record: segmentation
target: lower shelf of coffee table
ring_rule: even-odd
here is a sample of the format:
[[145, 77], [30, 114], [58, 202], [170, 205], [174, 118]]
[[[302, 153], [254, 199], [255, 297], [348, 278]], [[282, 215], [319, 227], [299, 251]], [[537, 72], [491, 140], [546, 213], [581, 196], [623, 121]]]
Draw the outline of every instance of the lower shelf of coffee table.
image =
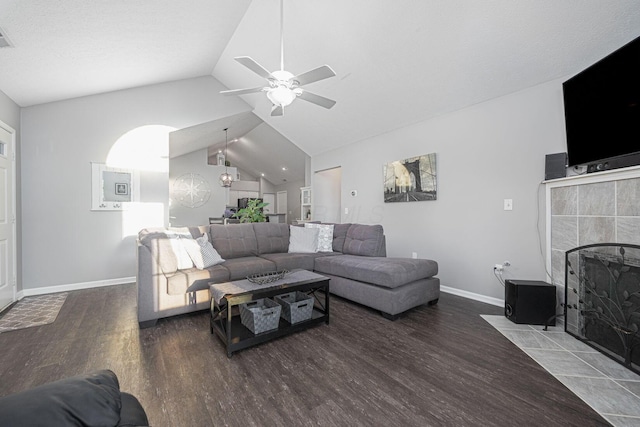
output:
[[310, 327], [327, 322], [328, 316], [314, 309], [311, 319], [293, 324], [291, 324], [284, 319], [280, 319], [278, 329], [263, 332], [256, 335], [243, 325], [239, 316], [233, 316], [231, 322], [230, 339], [227, 343], [227, 335], [220, 324], [211, 320], [211, 332], [217, 334], [227, 345], [227, 350], [229, 357], [234, 352], [284, 336], [288, 335], [295, 332], [304, 330]]

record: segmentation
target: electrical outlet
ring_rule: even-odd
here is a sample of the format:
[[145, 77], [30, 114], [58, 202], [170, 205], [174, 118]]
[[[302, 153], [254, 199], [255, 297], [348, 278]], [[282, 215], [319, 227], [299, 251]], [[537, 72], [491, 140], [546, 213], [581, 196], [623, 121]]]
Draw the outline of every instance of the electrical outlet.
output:
[[511, 199], [504, 199], [504, 210], [507, 211], [513, 210], [513, 200]]
[[349, 208], [345, 207], [344, 210], [344, 214], [347, 215], [349, 214]]
[[413, 259], [417, 259], [418, 257], [417, 252], [412, 252], [412, 257]]
[[504, 269], [504, 265], [502, 264], [495, 264], [494, 269], [495, 270], [499, 272], [502, 272]]

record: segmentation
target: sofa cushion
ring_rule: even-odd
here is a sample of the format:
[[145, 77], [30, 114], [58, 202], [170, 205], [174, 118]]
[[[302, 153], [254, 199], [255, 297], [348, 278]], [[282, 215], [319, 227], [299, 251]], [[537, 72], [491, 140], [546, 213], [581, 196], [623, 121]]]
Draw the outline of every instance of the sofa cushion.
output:
[[254, 223], [253, 226], [255, 234], [257, 240], [258, 254], [285, 253], [288, 251], [289, 241], [289, 226], [284, 223]]
[[366, 257], [350, 255], [343, 255], [315, 258], [314, 272], [323, 273], [390, 288], [395, 288], [414, 281], [435, 276], [438, 271], [438, 266], [435, 261], [423, 259], [374, 257]]
[[229, 280], [230, 275], [228, 270], [224, 267], [220, 265], [216, 265], [211, 267], [203, 269], [194, 268], [178, 271], [172, 276], [167, 279], [167, 293], [170, 295], [182, 295], [189, 292], [193, 292], [204, 289], [208, 289], [209, 282], [225, 282]]
[[353, 224], [347, 223], [343, 224], [331, 224], [334, 226], [333, 233], [333, 252], [343, 252], [344, 245], [348, 229]]
[[18, 393], [4, 397], [0, 401], [0, 424], [7, 426], [53, 427], [80, 426], [117, 426], [120, 420], [120, 412], [122, 404], [118, 380], [115, 374], [108, 370], [102, 370], [90, 374], [68, 378], [53, 382]]
[[220, 256], [226, 260], [234, 258], [238, 258], [250, 256], [255, 256], [258, 254], [257, 241], [252, 223], [245, 223], [243, 224], [217, 225], [209, 226], [210, 241]]
[[266, 259], [253, 256], [255, 257], [247, 257], [227, 259], [221, 266], [224, 266], [229, 272], [229, 280], [234, 280], [243, 279], [250, 275], [259, 274], [276, 271], [276, 264]]
[[276, 266], [277, 271], [287, 270], [302, 269], [313, 271], [314, 265], [314, 254], [296, 253], [273, 253], [269, 254], [263, 254], [259, 256], [274, 263]]
[[348, 229], [346, 235], [344, 245], [342, 252], [345, 254], [365, 256], [371, 257], [382, 256], [381, 251], [384, 245], [384, 235], [382, 225], [372, 225], [352, 224]]

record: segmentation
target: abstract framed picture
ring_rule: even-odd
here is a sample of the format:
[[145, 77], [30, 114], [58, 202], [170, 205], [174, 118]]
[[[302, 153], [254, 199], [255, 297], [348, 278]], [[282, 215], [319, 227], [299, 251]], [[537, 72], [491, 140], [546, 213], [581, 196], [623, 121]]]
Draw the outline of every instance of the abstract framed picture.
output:
[[118, 195], [129, 195], [129, 184], [127, 183], [115, 183], [115, 194]]
[[437, 180], [436, 157], [435, 153], [429, 154], [391, 162], [384, 165], [384, 203], [399, 202], [408, 202], [437, 200]]

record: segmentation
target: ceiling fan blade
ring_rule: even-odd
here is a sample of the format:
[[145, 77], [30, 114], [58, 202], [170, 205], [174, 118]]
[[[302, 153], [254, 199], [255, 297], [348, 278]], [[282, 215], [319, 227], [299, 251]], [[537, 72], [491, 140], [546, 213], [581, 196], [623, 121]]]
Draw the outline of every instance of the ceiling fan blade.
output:
[[245, 66], [257, 74], [264, 78], [268, 79], [273, 78], [272, 74], [262, 66], [250, 57], [246, 56], [242, 56], [240, 57], [235, 57], [234, 59], [241, 64]]
[[324, 65], [319, 67], [301, 74], [292, 78], [292, 80], [297, 81], [299, 86], [311, 83], [328, 78], [335, 76], [337, 74], [328, 65]]
[[283, 116], [284, 109], [280, 106], [275, 106], [275, 105], [272, 107], [271, 116]]
[[328, 109], [332, 108], [336, 103], [336, 101], [311, 93], [307, 91], [302, 91], [298, 97], [304, 100], [315, 104]]
[[220, 94], [227, 95], [241, 95], [259, 92], [263, 91], [264, 87], [259, 87], [255, 88], [252, 88], [240, 89], [221, 91]]

